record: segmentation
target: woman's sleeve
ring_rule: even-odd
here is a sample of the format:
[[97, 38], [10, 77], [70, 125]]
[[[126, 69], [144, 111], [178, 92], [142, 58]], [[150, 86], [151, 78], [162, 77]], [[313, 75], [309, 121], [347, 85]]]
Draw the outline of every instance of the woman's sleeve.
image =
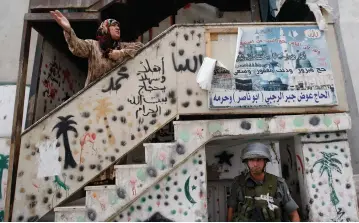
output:
[[136, 54], [138, 50], [142, 48], [144, 45], [143, 43], [139, 42], [133, 42], [129, 43], [124, 43], [124, 49], [123, 49], [126, 54], [133, 58]]
[[64, 32], [65, 39], [68, 45], [70, 51], [76, 56], [80, 57], [85, 58], [89, 57], [92, 47], [93, 41], [95, 40], [83, 40], [77, 37], [73, 29], [72, 28], [70, 33], [69, 33], [65, 31]]

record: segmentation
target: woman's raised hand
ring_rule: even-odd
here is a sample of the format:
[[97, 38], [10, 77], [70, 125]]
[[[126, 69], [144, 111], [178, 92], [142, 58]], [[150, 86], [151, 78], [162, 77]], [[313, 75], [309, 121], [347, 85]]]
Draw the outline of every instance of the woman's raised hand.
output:
[[54, 11], [50, 11], [51, 16], [55, 19], [58, 24], [67, 32], [70, 32], [71, 30], [71, 26], [69, 21], [68, 20], [60, 11], [56, 10]]

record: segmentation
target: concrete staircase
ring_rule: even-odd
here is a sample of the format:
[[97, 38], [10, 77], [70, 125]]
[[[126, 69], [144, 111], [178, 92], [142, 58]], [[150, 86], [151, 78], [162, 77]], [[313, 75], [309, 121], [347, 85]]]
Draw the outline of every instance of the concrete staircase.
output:
[[[86, 193], [86, 201], [84, 206], [60, 207], [55, 208], [55, 221], [63, 222], [68, 221], [102, 221], [115, 220], [116, 217], [120, 222], [123, 218], [126, 221], [132, 220], [135, 221], [141, 218], [150, 218], [154, 214], [161, 210], [160, 206], [166, 207], [165, 203], [160, 201], [161, 199], [157, 199], [158, 196], [148, 192], [152, 189], [160, 193], [162, 200], [166, 200], [172, 187], [162, 187], [158, 185], [169, 183], [169, 179], [173, 179], [171, 183], [180, 176], [177, 174], [170, 174], [175, 171], [177, 167], [181, 167], [191, 165], [196, 165], [188, 158], [194, 157], [200, 153], [202, 158], [201, 165], [196, 164], [201, 168], [198, 177], [202, 174], [202, 183], [197, 186], [205, 186], [205, 163], [204, 150], [198, 151], [198, 148], [186, 149], [180, 143], [155, 143], [153, 144], [145, 144], [146, 164], [124, 165], [116, 165], [116, 185], [92, 186], [85, 187]], [[152, 207], [151, 211], [147, 210], [148, 216], [141, 215], [136, 217], [127, 216], [127, 212], [131, 213], [135, 211], [131, 205], [136, 202], [145, 203], [144, 200], [148, 200], [147, 204], [156, 199], [158, 203]], [[178, 183], [179, 188], [183, 188], [184, 181]], [[162, 216], [171, 216], [166, 213], [162, 210]], [[205, 197], [205, 189], [202, 189], [202, 196]], [[147, 199], [150, 194], [155, 197], [151, 199]], [[186, 167], [186, 169], [196, 170], [192, 168]], [[180, 173], [184, 176], [188, 173]], [[188, 218], [188, 220], [196, 220], [194, 219]], [[178, 192], [177, 189], [172, 193]]]
[[[176, 72], [169, 72], [174, 69], [170, 60], [164, 61], [165, 48], [159, 52], [153, 41], [144, 47], [134, 59], [126, 61], [124, 65], [120, 65], [111, 71], [101, 79], [87, 87], [24, 131], [21, 143], [12, 217], [13, 221], [36, 221], [68, 198], [77, 191], [82, 190], [84, 186], [118, 161], [130, 151], [142, 143], [154, 133], [173, 120], [177, 115], [177, 87]], [[163, 34], [156, 41], [162, 38], [162, 41], [169, 37]]]

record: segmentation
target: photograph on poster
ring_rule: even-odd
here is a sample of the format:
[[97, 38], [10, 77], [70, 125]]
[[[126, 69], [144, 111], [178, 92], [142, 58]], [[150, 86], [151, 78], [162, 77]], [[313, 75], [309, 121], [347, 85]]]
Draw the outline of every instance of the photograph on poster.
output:
[[231, 72], [215, 71], [212, 82], [212, 87], [209, 93], [209, 101], [210, 108], [256, 107], [289, 107], [312, 106], [330, 106], [337, 105], [337, 100], [333, 74], [331, 66], [327, 43], [325, 37], [324, 32], [319, 30], [317, 26], [273, 26], [269, 27], [249, 27], [239, 28], [236, 55], [234, 59], [234, 70]]

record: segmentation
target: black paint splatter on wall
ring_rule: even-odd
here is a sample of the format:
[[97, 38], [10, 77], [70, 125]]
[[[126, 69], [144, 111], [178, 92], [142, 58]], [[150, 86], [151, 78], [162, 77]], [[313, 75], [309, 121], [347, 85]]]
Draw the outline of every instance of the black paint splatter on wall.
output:
[[149, 218], [144, 221], [145, 222], [173, 222], [173, 221], [167, 218], [160, 213], [158, 212], [155, 213]]

